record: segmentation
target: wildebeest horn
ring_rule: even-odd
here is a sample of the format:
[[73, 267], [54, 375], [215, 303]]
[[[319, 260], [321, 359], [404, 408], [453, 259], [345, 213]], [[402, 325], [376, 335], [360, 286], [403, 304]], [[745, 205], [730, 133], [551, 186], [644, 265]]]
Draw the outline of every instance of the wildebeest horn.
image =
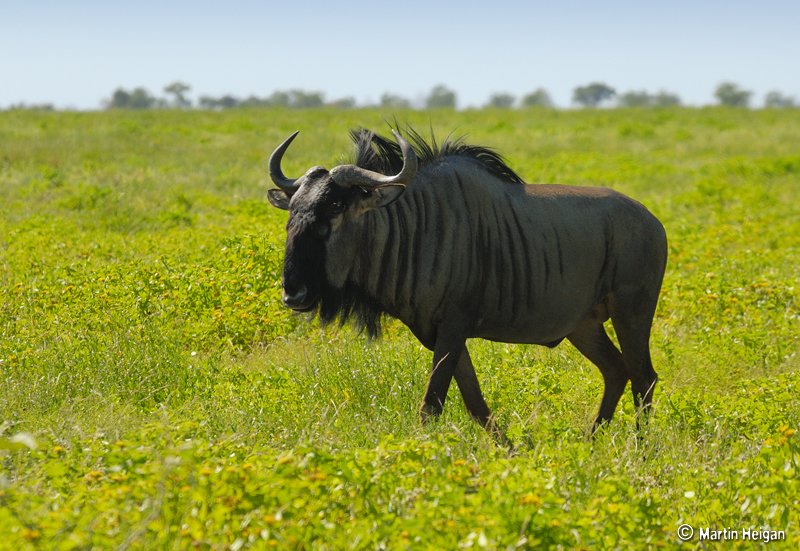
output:
[[292, 135], [287, 138], [282, 144], [277, 147], [271, 155], [269, 161], [269, 171], [272, 181], [282, 190], [290, 194], [294, 193], [300, 186], [302, 178], [294, 179], [290, 179], [284, 176], [281, 169], [281, 161], [284, 154], [293, 140], [298, 135], [299, 131], [295, 131]]
[[331, 169], [330, 173], [335, 182], [341, 186], [350, 187], [354, 186], [375, 187], [386, 185], [408, 185], [416, 174], [417, 166], [417, 158], [413, 148], [397, 131], [391, 130], [397, 140], [403, 154], [403, 166], [400, 172], [394, 176], [387, 176], [353, 165], [341, 165]]

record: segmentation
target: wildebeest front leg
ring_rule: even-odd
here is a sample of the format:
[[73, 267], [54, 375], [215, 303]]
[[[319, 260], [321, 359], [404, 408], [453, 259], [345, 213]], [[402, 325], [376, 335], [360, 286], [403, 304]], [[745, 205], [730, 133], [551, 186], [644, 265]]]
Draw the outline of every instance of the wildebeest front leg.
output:
[[478, 380], [466, 345], [462, 350], [454, 375], [463, 399], [467, 412], [471, 418], [488, 432], [496, 442], [513, 450], [513, 446], [506, 436], [504, 432], [497, 424], [482, 394]]
[[459, 334], [449, 334], [445, 331], [440, 331], [435, 344], [432, 369], [424, 398], [420, 410], [420, 418], [424, 425], [430, 418], [439, 416], [442, 412], [452, 378], [462, 351], [465, 347], [466, 337]]

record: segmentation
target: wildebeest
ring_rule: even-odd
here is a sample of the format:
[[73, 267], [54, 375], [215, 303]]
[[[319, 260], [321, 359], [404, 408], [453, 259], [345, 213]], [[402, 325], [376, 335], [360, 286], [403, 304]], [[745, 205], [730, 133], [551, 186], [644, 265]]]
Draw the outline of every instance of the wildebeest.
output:
[[[269, 158], [270, 176], [279, 189], [267, 192], [272, 206], [289, 211], [282, 283], [284, 305], [296, 311], [317, 311], [322, 322], [352, 318], [372, 336], [379, 332], [381, 315], [387, 314], [404, 322], [424, 346], [433, 351], [433, 366], [420, 411], [422, 421], [440, 414], [454, 376], [470, 416], [498, 439], [507, 444], [484, 399], [465, 343], [468, 338], [556, 347], [565, 337], [601, 370], [605, 389], [593, 429], [610, 420], [629, 380], [637, 408], [649, 410], [657, 377], [650, 358], [649, 337], [668, 255], [665, 228], [641, 203], [608, 188], [526, 184], [492, 149], [465, 144], [463, 140], [428, 143], [408, 127], [413, 146], [393, 129], [398, 144], [363, 129], [350, 132], [356, 144], [356, 161], [330, 169], [315, 165], [297, 180], [283, 176], [280, 161], [298, 131], [281, 144]], [[622, 352], [611, 342], [602, 324], [611, 317]]]

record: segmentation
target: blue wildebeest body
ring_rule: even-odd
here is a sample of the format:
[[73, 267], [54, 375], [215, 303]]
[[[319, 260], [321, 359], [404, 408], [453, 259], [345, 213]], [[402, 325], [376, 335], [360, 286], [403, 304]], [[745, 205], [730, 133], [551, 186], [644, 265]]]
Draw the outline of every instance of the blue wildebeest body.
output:
[[[290, 210], [283, 282], [285, 305], [300, 311], [318, 310], [323, 321], [353, 317], [372, 334], [377, 333], [383, 313], [400, 319], [434, 355], [432, 372], [421, 410], [423, 420], [441, 412], [452, 377], [456, 379], [470, 415], [500, 440], [505, 441], [483, 398], [465, 343], [467, 338], [555, 346], [566, 337], [601, 370], [606, 385], [595, 427], [610, 419], [629, 379], [637, 406], [650, 407], [656, 376], [649, 355], [649, 335], [666, 263], [667, 245], [663, 226], [642, 204], [607, 188], [525, 184], [493, 151], [455, 141], [432, 147], [411, 131], [421, 162], [412, 146], [396, 133], [400, 146], [364, 130], [353, 134], [358, 148], [357, 163], [328, 170], [315, 166], [298, 180], [288, 180], [280, 171], [280, 159], [294, 135], [277, 149], [270, 162], [272, 177], [281, 189], [269, 192], [273, 205]], [[610, 341], [602, 325], [610, 317], [616, 330], [622, 352]]]

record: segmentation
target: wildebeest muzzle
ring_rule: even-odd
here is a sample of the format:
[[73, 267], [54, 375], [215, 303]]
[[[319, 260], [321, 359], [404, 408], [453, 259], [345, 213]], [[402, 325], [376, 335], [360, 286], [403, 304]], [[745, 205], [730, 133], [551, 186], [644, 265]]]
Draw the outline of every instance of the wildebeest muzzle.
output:
[[313, 308], [314, 302], [309, 300], [308, 288], [303, 284], [288, 287], [285, 283], [283, 286], [282, 300], [284, 305], [289, 308], [296, 311], [307, 311]]

